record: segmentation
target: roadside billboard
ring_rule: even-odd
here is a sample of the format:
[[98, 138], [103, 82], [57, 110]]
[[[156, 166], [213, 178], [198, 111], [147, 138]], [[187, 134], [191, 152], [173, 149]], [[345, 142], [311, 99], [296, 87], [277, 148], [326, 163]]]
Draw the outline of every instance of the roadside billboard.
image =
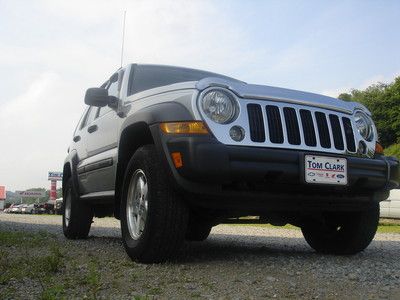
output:
[[5, 186], [0, 186], [0, 200], [5, 200], [6, 198], [6, 193]]
[[49, 171], [48, 174], [48, 180], [62, 181], [63, 173], [61, 172], [57, 172]]
[[46, 196], [46, 193], [43, 191], [16, 191], [15, 193], [17, 197], [24, 198], [41, 198]]

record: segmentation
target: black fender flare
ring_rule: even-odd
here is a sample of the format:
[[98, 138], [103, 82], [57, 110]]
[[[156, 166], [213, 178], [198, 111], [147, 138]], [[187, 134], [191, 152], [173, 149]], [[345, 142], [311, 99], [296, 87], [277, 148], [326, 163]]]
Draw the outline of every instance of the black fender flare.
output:
[[189, 111], [183, 104], [175, 102], [162, 102], [164, 103], [155, 104], [144, 108], [127, 116], [121, 127], [121, 133], [127, 128], [136, 123], [143, 122], [150, 126], [156, 123], [164, 122], [183, 121], [189, 121], [194, 120], [194, 116]]
[[195, 120], [193, 115], [183, 104], [176, 102], [164, 102], [152, 105], [144, 108], [127, 116], [121, 127], [118, 144], [119, 149], [121, 149], [121, 137], [124, 136], [124, 131], [128, 130], [135, 126], [143, 126], [147, 127], [150, 131], [152, 138], [157, 149], [160, 155], [164, 154], [163, 148], [161, 144], [160, 133], [158, 129], [155, 125], [162, 122], [187, 121], [191, 121]]
[[[79, 192], [79, 184], [77, 170], [77, 166], [79, 161], [78, 158], [76, 150], [71, 150], [68, 154], [64, 162], [63, 171], [63, 177], [62, 182], [63, 194], [64, 196], [64, 189], [67, 179], [71, 177], [72, 181], [73, 189], [76, 194], [77, 195], [74, 196], [79, 197], [80, 193]], [[71, 175], [69, 176], [65, 176], [65, 174]]]
[[[143, 139], [133, 139], [132, 142], [131, 154], [133, 154], [136, 149], [152, 140], [160, 156], [165, 163], [165, 167], [168, 167], [168, 164], [161, 141], [158, 123], [164, 122], [183, 121], [190, 121], [195, 119], [187, 108], [182, 104], [175, 102], [164, 102], [158, 104], [152, 105], [142, 109], [127, 116], [122, 125], [121, 128], [118, 144], [118, 156], [115, 187], [115, 217], [119, 216], [120, 195], [122, 186], [123, 176], [125, 172], [126, 157], [120, 153], [124, 151], [126, 143], [123, 136], [129, 136], [128, 132], [132, 130], [146, 131], [147, 130], [147, 137]], [[148, 135], [151, 134], [151, 139]], [[120, 159], [124, 156], [124, 159]]]

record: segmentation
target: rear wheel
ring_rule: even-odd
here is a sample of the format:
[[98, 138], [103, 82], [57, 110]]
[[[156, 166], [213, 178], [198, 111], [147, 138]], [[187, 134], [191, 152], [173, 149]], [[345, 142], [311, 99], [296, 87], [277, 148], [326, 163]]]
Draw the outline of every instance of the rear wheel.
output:
[[77, 193], [73, 190], [72, 179], [70, 178], [66, 183], [64, 190], [63, 200], [64, 199], [62, 211], [63, 219], [63, 232], [65, 236], [69, 239], [82, 239], [87, 238], [89, 233], [93, 217], [93, 211], [92, 207], [88, 204], [82, 201], [77, 197]]
[[123, 242], [126, 251], [130, 258], [136, 261], [144, 263], [155, 263], [165, 261], [176, 255], [184, 239], [186, 231], [188, 219], [188, 210], [185, 204], [180, 197], [169, 184], [166, 173], [163, 168], [161, 161], [154, 145], [147, 145], [138, 149], [132, 157], [127, 167], [124, 178], [122, 198], [121, 201], [121, 227]]
[[303, 234], [308, 244], [317, 252], [335, 254], [355, 254], [365, 249], [370, 243], [374, 237], [378, 226], [379, 218], [379, 205], [377, 204], [367, 210], [359, 212], [333, 213], [327, 213], [320, 219], [307, 221], [301, 228]]

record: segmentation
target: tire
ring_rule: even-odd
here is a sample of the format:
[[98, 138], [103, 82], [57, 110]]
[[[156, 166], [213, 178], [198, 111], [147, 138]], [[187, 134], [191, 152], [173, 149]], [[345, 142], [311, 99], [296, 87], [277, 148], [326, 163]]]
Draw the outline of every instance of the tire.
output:
[[92, 207], [88, 204], [80, 200], [77, 195], [73, 188], [71, 177], [66, 183], [65, 191], [63, 197], [64, 200], [62, 208], [63, 224], [63, 232], [66, 238], [71, 239], [83, 239], [87, 238], [89, 233], [93, 217], [93, 211]]
[[186, 234], [186, 240], [191, 241], [203, 241], [207, 239], [211, 231], [212, 227], [210, 224], [199, 221], [196, 219], [190, 219]]
[[359, 212], [333, 213], [326, 214], [321, 221], [311, 220], [305, 223], [301, 228], [304, 237], [308, 244], [317, 252], [329, 254], [348, 255], [355, 254], [365, 249], [370, 243], [374, 237], [378, 226], [379, 218], [379, 204], [374, 205], [367, 210]]
[[124, 177], [121, 204], [121, 215], [120, 215], [123, 244], [128, 256], [133, 260], [142, 263], [159, 263], [173, 258], [179, 251], [185, 237], [188, 220], [188, 208], [180, 197], [169, 184], [167, 172], [163, 168], [161, 160], [157, 152], [154, 145], [145, 145], [137, 150], [129, 161]]

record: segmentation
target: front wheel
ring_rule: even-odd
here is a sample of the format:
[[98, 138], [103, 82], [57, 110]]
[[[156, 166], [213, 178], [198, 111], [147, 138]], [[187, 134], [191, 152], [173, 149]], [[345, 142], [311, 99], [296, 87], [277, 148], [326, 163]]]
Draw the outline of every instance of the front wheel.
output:
[[74, 190], [71, 177], [66, 183], [66, 185], [64, 189], [62, 213], [63, 217], [63, 232], [65, 236], [69, 239], [84, 239], [88, 236], [90, 229], [93, 217], [93, 209], [89, 204], [85, 203], [78, 198], [77, 194]]
[[370, 244], [374, 237], [379, 223], [379, 205], [377, 204], [364, 211], [356, 212], [326, 213], [320, 218], [307, 220], [301, 228], [304, 237], [308, 244], [315, 250], [322, 253], [345, 255], [348, 254], [355, 254], [365, 249]]
[[147, 145], [138, 149], [134, 154], [129, 162], [124, 176], [123, 189], [121, 203], [121, 213], [120, 217], [123, 242], [126, 252], [132, 260], [143, 263], [156, 263], [165, 261], [176, 255], [184, 239], [186, 231], [188, 219], [188, 210], [185, 204], [180, 197], [169, 184], [166, 173], [163, 168], [161, 161], [154, 145]]

